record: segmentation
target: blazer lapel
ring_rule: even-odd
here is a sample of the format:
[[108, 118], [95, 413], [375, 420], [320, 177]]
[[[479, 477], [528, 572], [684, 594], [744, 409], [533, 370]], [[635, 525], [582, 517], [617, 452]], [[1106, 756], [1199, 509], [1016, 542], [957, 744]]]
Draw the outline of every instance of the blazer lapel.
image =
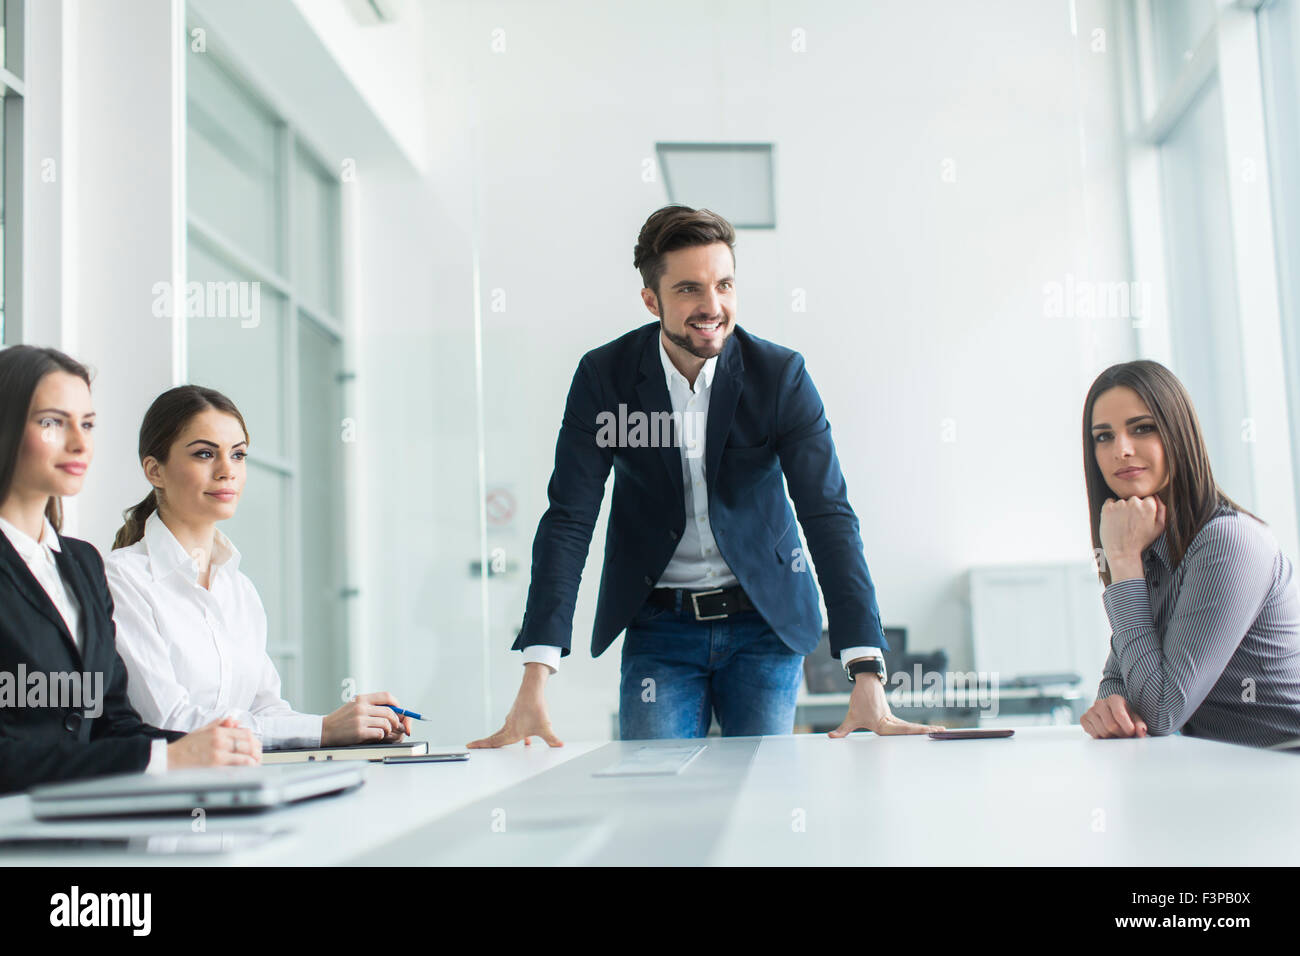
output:
[[[658, 353], [659, 331], [657, 325], [652, 331], [643, 350], [639, 369], [640, 373], [636, 389], [643, 411], [654, 421], [653, 415], [657, 412], [671, 412], [672, 408], [661, 361]], [[671, 486], [674, 490], [681, 510], [685, 508], [681, 456], [681, 451], [676, 443], [680, 440], [680, 434], [674, 426], [674, 443], [658, 448], [659, 456], [666, 468]]]
[[707, 490], [711, 501], [724, 444], [734, 418], [743, 387], [742, 373], [744, 368], [734, 330], [729, 337], [719, 358], [710, 394], [706, 435], [706, 476]]
[[[68, 649], [78, 661], [80, 656], [65, 622], [43, 587], [33, 574], [4, 533], [0, 533], [0, 573], [7, 574], [20, 594], [51, 622], [63, 637]], [[56, 562], [62, 571], [65, 563], [73, 565], [61, 552], [56, 552]], [[65, 573], [64, 580], [66, 587], [68, 579]], [[82, 600], [79, 592], [78, 599]]]
[[[65, 539], [60, 535], [60, 550], [55, 553], [55, 558], [65, 584], [74, 594], [78, 603], [81, 629], [85, 639], [80, 658], [84, 661], [90, 657], [90, 643], [93, 635], [99, 632], [98, 622], [99, 606], [89, 580], [81, 564], [70, 557]], [[73, 647], [75, 652], [76, 642], [72, 641]], [[67, 634], [66, 625], [63, 632]]]

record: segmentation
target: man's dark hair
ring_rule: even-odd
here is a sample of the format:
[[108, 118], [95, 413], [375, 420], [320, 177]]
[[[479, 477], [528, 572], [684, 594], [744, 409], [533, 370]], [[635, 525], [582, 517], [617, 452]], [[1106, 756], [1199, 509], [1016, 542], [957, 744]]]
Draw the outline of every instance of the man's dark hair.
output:
[[644, 285], [658, 293], [658, 285], [666, 269], [665, 254], [679, 249], [722, 242], [726, 243], [735, 261], [735, 230], [728, 221], [708, 209], [695, 209], [682, 205], [668, 205], [654, 212], [642, 226], [634, 252], [634, 266], [640, 271]]

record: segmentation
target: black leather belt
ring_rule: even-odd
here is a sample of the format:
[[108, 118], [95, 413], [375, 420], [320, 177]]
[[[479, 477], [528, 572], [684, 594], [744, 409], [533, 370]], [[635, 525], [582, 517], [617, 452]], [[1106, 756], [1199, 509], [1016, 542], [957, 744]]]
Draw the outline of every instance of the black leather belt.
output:
[[701, 591], [692, 591], [684, 589], [657, 588], [652, 591], [648, 599], [650, 603], [672, 609], [677, 607], [676, 595], [680, 589], [681, 607], [694, 611], [695, 619], [701, 621], [722, 619], [736, 613], [756, 610], [741, 587], [737, 586]]

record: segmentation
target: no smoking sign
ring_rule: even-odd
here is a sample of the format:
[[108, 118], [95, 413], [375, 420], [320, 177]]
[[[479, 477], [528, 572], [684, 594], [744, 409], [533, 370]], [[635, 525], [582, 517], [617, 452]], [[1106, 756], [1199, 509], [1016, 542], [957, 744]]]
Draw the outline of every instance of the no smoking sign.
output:
[[516, 512], [516, 502], [512, 493], [506, 488], [498, 487], [488, 490], [485, 501], [485, 510], [487, 523], [491, 526], [500, 528], [510, 525]]

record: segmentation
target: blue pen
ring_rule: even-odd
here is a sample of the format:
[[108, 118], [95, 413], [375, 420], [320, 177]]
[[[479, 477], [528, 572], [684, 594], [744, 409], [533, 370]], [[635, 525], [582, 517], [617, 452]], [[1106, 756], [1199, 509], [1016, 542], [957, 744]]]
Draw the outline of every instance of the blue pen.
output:
[[399, 714], [405, 716], [422, 721], [426, 719], [421, 714], [392, 705], [384, 705], [389, 707]]

